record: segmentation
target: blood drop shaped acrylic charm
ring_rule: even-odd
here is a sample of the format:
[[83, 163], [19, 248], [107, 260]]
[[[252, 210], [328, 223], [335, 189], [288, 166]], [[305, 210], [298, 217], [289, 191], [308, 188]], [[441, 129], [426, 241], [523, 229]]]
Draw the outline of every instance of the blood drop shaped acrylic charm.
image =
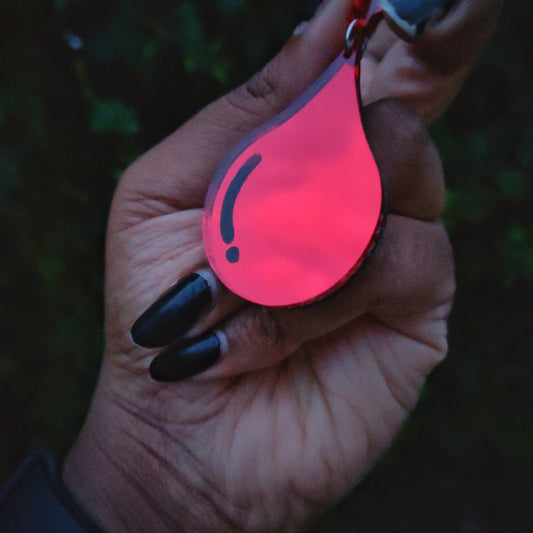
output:
[[374, 246], [383, 223], [383, 190], [379, 171], [367, 142], [361, 121], [357, 77], [359, 66], [355, 55], [348, 59], [341, 55], [300, 97], [284, 111], [245, 139], [226, 157], [217, 171], [207, 195], [203, 218], [203, 237], [207, 258], [216, 275], [231, 291], [245, 299], [258, 304], [277, 307], [303, 305], [322, 298], [342, 285], [357, 271]]

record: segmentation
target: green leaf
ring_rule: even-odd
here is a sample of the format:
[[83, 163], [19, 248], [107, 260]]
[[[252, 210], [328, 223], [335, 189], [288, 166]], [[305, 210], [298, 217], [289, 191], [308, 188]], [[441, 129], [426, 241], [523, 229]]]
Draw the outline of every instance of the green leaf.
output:
[[97, 133], [117, 133], [125, 135], [131, 135], [139, 132], [140, 128], [135, 110], [129, 107], [117, 100], [105, 100], [96, 102], [93, 109], [90, 125], [91, 130]]

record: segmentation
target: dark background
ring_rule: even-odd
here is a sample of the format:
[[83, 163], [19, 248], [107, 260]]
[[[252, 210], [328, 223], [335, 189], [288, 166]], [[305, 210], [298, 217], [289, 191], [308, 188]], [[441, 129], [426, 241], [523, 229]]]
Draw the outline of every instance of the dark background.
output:
[[[277, 51], [298, 22], [310, 16], [310, 0], [182, 0], [116, 0], [0, 0], [0, 483], [6, 480], [20, 460], [34, 447], [47, 446], [61, 456], [79, 431], [96, 379], [102, 351], [102, 295], [104, 234], [109, 201], [118, 178], [129, 162], [170, 132], [203, 105], [247, 78]], [[416, 411], [390, 452], [367, 479], [319, 525], [316, 531], [361, 532], [525, 533], [533, 531], [533, 391], [532, 324], [533, 230], [531, 213], [533, 156], [533, 63], [530, 52], [533, 3], [508, 1], [497, 33], [448, 114], [432, 130], [444, 160], [449, 187], [446, 220], [456, 251], [458, 291], [451, 322], [449, 358], [432, 374]]]

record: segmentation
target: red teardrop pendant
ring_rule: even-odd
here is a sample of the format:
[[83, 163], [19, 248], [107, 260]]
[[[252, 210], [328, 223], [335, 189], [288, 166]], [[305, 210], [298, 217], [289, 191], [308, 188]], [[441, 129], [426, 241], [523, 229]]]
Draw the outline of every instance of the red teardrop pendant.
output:
[[207, 196], [203, 219], [204, 244], [209, 263], [219, 278], [231, 291], [252, 302], [268, 306], [290, 306], [306, 304], [321, 298], [338, 288], [358, 269], [375, 244], [383, 222], [383, 190], [379, 172], [367, 142], [361, 122], [357, 84], [354, 79], [355, 59], [340, 56], [291, 106], [240, 143], [225, 159], [216, 173]]

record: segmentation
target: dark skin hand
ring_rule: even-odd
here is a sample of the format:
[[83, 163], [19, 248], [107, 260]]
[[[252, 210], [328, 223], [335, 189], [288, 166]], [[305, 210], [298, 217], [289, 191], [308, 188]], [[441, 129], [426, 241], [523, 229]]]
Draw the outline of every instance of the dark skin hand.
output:
[[[221, 159], [238, 140], [287, 106], [339, 54], [352, 0], [329, 0], [310, 23], [293, 36], [278, 56], [248, 83], [210, 105], [128, 168], [116, 191], [109, 220], [106, 273], [106, 352], [91, 409], [79, 438], [66, 459], [62, 478], [79, 503], [106, 531], [293, 531], [301, 529], [355, 486], [388, 447], [415, 404], [428, 373], [445, 357], [447, 320], [454, 291], [452, 252], [440, 218], [444, 205], [444, 182], [441, 161], [424, 125], [444, 111], [493, 28], [501, 4], [498, 0], [463, 0], [427, 36], [409, 45], [384, 26], [379, 28], [368, 49], [363, 68], [364, 118], [368, 139], [389, 192], [389, 216], [383, 239], [364, 271], [329, 298], [301, 309], [268, 309], [242, 301], [210, 277], [201, 239], [202, 206], [209, 183]], [[211, 304], [185, 334], [189, 338], [215, 329], [223, 340], [220, 359], [209, 370], [177, 383], [159, 383], [150, 378], [149, 366], [161, 349], [147, 349], [134, 344], [129, 331], [138, 316], [181, 277], [202, 270], [213, 282]]]

